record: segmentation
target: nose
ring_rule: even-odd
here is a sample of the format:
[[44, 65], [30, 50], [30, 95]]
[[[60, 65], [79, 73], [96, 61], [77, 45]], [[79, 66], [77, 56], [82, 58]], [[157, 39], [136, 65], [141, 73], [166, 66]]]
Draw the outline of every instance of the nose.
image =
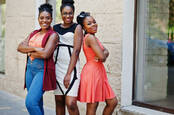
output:
[[43, 19], [43, 22], [46, 22], [46, 19]]
[[70, 14], [68, 14], [65, 16], [69, 18], [70, 16]]
[[45, 18], [41, 21], [46, 22], [48, 20]]

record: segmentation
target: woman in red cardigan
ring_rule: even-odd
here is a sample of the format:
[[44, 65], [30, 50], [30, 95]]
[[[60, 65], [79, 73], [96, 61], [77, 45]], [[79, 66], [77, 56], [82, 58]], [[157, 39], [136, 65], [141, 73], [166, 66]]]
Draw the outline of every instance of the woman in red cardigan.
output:
[[38, 21], [40, 25], [41, 29], [33, 31], [29, 36], [29, 37], [19, 44], [18, 49], [18, 51], [22, 53], [27, 54], [27, 63], [25, 75], [25, 88], [26, 86], [28, 92], [26, 98], [26, 102], [25, 102], [27, 109], [30, 114], [31, 115], [42, 115], [44, 114], [43, 105], [43, 95], [45, 91], [52, 90], [56, 89], [55, 64], [54, 66], [53, 55], [53, 53], [55, 48], [58, 41], [58, 35], [54, 32], [50, 26], [52, 21], [52, 6], [49, 4], [42, 4], [39, 8], [39, 12]]

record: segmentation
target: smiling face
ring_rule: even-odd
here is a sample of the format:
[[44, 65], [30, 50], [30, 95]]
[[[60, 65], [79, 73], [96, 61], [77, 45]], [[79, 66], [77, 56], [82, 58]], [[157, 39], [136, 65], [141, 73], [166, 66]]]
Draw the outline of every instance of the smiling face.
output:
[[83, 22], [84, 28], [87, 33], [94, 34], [97, 32], [97, 26], [98, 26], [95, 20], [92, 16], [87, 16], [84, 20]]
[[73, 22], [74, 14], [73, 10], [70, 6], [66, 6], [62, 9], [61, 13], [62, 19], [65, 24], [71, 24]]
[[49, 28], [51, 24], [52, 20], [51, 14], [49, 12], [45, 11], [44, 11], [40, 13], [38, 19], [39, 24], [42, 30], [43, 29], [44, 30]]

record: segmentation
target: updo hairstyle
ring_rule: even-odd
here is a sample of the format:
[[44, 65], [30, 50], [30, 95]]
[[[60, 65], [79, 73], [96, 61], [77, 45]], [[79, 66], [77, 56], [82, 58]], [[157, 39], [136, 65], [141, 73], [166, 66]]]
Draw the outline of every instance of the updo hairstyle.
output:
[[52, 18], [52, 14], [53, 8], [52, 10], [52, 5], [48, 4], [49, 3], [45, 3], [39, 6], [41, 7], [37, 8], [39, 9], [39, 16], [41, 12], [42, 13], [44, 11], [48, 12], [48, 14], [49, 12]]
[[62, 3], [60, 7], [60, 11], [62, 12], [63, 8], [67, 6], [71, 7], [74, 13], [75, 9], [74, 4], [74, 1], [72, 0], [62, 0]]
[[83, 27], [84, 26], [83, 23], [84, 19], [89, 16], [91, 15], [89, 14], [91, 13], [87, 12], [82, 11], [77, 17], [77, 23], [81, 25]]

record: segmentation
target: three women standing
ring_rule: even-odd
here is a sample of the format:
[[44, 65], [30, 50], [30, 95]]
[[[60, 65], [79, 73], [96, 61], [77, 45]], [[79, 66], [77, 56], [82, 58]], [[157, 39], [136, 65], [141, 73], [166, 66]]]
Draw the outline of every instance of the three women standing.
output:
[[74, 7], [74, 1], [72, 0], [62, 0], [62, 4], [60, 8], [62, 20], [64, 22], [53, 26], [53, 30], [57, 32], [60, 38], [59, 44], [54, 53], [56, 69], [57, 89], [53, 92], [55, 93], [56, 109], [56, 114], [59, 115], [65, 115], [65, 104], [67, 107], [68, 111], [70, 115], [79, 115], [79, 111], [77, 105], [77, 98], [80, 80], [79, 61], [79, 55], [81, 47], [83, 35], [81, 26], [73, 22], [75, 8]]
[[[106, 101], [106, 106], [102, 114], [112, 114], [114, 109], [117, 104], [117, 101], [114, 93], [109, 85], [104, 67], [102, 63], [105, 61], [109, 54], [106, 48], [103, 47], [99, 41], [95, 36], [95, 34], [97, 31], [97, 25], [93, 17], [92, 17], [87, 13], [81, 13], [78, 17], [78, 21], [79, 25], [73, 22], [75, 8], [74, 7], [74, 0], [62, 0], [62, 4], [60, 10], [63, 23], [58, 24], [54, 25], [53, 30], [51, 29], [50, 25], [52, 21], [52, 7], [48, 4], [44, 4], [40, 6], [39, 11], [39, 15], [38, 19], [41, 29], [33, 32], [30, 35], [26, 40], [19, 44], [18, 51], [24, 53], [28, 54], [27, 58], [26, 77], [25, 81], [28, 93], [26, 99], [26, 105], [27, 109], [31, 115], [44, 115], [43, 106], [43, 95], [45, 91], [50, 90], [55, 90], [56, 112], [57, 115], [65, 115], [65, 106], [67, 106], [68, 111], [70, 115], [79, 115], [79, 111], [77, 105], [77, 100], [79, 85], [80, 83], [79, 101], [87, 103], [87, 115], [95, 115], [99, 101]], [[79, 59], [79, 55], [81, 47], [83, 35], [82, 26], [86, 33], [85, 37], [83, 41], [83, 47], [87, 61], [82, 71], [81, 76], [81, 84], [80, 82]], [[56, 46], [57, 42], [59, 37], [59, 43], [57, 47]], [[53, 59], [53, 51], [54, 53], [54, 62]], [[55, 30], [58, 34], [58, 35], [54, 32]], [[55, 66], [53, 65], [55, 60]], [[57, 89], [55, 88], [57, 83]]]

